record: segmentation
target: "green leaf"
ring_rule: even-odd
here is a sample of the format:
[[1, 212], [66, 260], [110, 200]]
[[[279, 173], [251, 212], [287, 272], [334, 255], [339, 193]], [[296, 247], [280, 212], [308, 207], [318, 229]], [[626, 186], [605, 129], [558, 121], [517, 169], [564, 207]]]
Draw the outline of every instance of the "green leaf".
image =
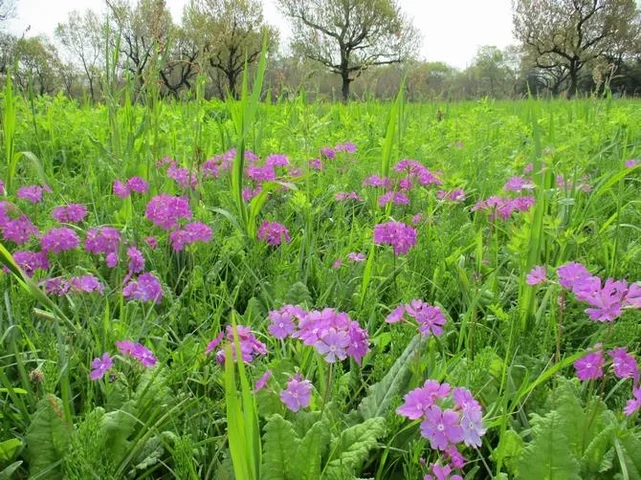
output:
[[321, 477], [321, 458], [330, 440], [330, 436], [328, 428], [326, 424], [319, 421], [311, 427], [300, 442], [293, 461], [294, 470], [296, 479], [305, 480], [315, 480]]
[[34, 414], [26, 436], [27, 454], [29, 461], [29, 469], [31, 477], [38, 475], [42, 479], [55, 479], [62, 478], [61, 464], [71, 433], [69, 425], [65, 424], [62, 401], [53, 395], [49, 395], [38, 402], [35, 414]]
[[18, 449], [23, 445], [21, 441], [16, 438], [0, 442], [0, 462], [9, 462], [15, 455]]
[[583, 472], [594, 475], [612, 469], [612, 462], [614, 439], [616, 432], [616, 419], [611, 411], [607, 411], [609, 419], [608, 425], [594, 437], [587, 446], [581, 460]]
[[14, 474], [17, 469], [21, 466], [23, 462], [21, 461], [17, 461], [0, 471], [0, 480], [10, 480], [14, 478], [13, 474]]
[[492, 457], [495, 461], [503, 463], [510, 469], [513, 474], [516, 473], [517, 461], [521, 456], [525, 447], [523, 439], [514, 430], [509, 430], [501, 436], [498, 447], [492, 452]]
[[265, 432], [263, 437], [264, 443], [264, 449], [263, 462], [261, 472], [261, 479], [266, 480], [295, 480], [302, 477], [294, 475], [293, 464], [294, 458], [293, 453], [298, 451], [300, 442], [291, 423], [276, 413], [269, 420], [264, 428]]
[[303, 306], [312, 304], [312, 298], [310, 293], [306, 285], [299, 281], [291, 285], [285, 296], [285, 302], [286, 304]]
[[426, 339], [421, 335], [416, 335], [407, 346], [403, 352], [380, 382], [370, 386], [367, 395], [359, 405], [358, 410], [364, 420], [379, 417], [384, 417], [389, 409], [394, 398], [401, 395], [407, 388], [408, 383], [411, 377], [410, 364], [410, 358], [418, 351], [426, 345]]
[[378, 439], [384, 436], [386, 432], [386, 423], [384, 418], [380, 417], [376, 417], [349, 428], [343, 431], [338, 439], [333, 443], [334, 447], [327, 464], [325, 468], [325, 475], [321, 478], [334, 479], [344, 479], [355, 474], [368, 457], [370, 450], [374, 449], [378, 444]]
[[133, 432], [136, 423], [136, 419], [124, 409], [108, 412], [102, 417], [101, 434], [104, 440], [104, 444], [109, 450], [109, 457], [117, 466], [128, 452], [130, 444], [129, 438]]
[[641, 479], [641, 440], [631, 433], [622, 437], [616, 438], [615, 441], [616, 448], [624, 479], [637, 480]]
[[555, 410], [542, 417], [536, 414], [532, 415], [532, 431], [534, 439], [525, 449], [518, 467], [518, 478], [524, 480], [580, 480], [580, 463], [574, 455], [569, 441], [562, 431], [563, 420], [560, 413]]

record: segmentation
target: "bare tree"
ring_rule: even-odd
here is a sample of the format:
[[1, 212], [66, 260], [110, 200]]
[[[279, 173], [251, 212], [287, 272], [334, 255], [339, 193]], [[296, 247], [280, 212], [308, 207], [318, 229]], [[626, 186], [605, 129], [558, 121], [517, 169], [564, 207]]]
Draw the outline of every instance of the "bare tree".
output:
[[342, 96], [345, 101], [349, 100], [350, 85], [364, 70], [372, 66], [398, 63], [408, 58], [415, 53], [418, 47], [419, 34], [416, 29], [401, 11], [397, 0], [276, 0], [282, 12], [292, 20], [293, 36], [292, 46], [306, 56], [322, 64], [332, 72], [340, 75], [342, 80]]
[[92, 101], [96, 96], [95, 91], [100, 73], [100, 66], [104, 61], [105, 44], [104, 23], [93, 11], [88, 10], [82, 15], [75, 10], [70, 13], [66, 22], [58, 25], [55, 32], [55, 36], [81, 67], [87, 79]]
[[569, 92], [572, 96], [577, 92], [579, 73], [585, 65], [593, 60], [610, 55], [620, 55], [635, 49], [639, 39], [639, 11], [634, 0], [514, 0], [513, 6], [514, 34], [523, 44], [526, 55], [532, 58], [537, 68], [544, 70], [557, 89], [564, 82], [569, 81]]
[[9, 19], [14, 17], [16, 12], [15, 8], [16, 6], [15, 0], [0, 0], [0, 29], [2, 29], [4, 23]]
[[[185, 11], [183, 25], [189, 36], [200, 39], [203, 58], [208, 64], [214, 81], [224, 79], [230, 94], [236, 96], [238, 83], [245, 66], [245, 61], [249, 65], [257, 61], [262, 51], [263, 39], [266, 35], [268, 50], [274, 50], [277, 44], [278, 35], [276, 30], [264, 22], [262, 4], [259, 0], [191, 0]], [[220, 91], [225, 94], [221, 84]]]

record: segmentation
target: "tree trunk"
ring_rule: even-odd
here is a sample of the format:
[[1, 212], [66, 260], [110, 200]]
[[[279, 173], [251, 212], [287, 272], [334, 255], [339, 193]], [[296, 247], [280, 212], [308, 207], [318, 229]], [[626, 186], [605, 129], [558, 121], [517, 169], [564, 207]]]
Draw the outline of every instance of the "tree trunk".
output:
[[228, 84], [230, 96], [235, 99], [237, 99], [236, 84], [236, 75], [234, 71], [228, 71], [227, 74]]
[[353, 80], [349, 78], [349, 73], [344, 71], [341, 75], [342, 79], [342, 96], [343, 102], [347, 103], [349, 101], [350, 91], [350, 85]]
[[578, 82], [578, 77], [579, 67], [575, 62], [571, 62], [569, 67], [570, 83], [568, 94], [568, 98], [573, 98], [577, 94]]

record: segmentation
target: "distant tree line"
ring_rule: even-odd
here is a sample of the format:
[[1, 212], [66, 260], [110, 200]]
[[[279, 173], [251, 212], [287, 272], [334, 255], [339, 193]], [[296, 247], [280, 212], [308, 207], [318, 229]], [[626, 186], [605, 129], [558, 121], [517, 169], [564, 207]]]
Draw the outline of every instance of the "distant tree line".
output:
[[71, 12], [65, 22], [58, 25], [52, 38], [27, 35], [15, 36], [6, 32], [6, 21], [15, 14], [15, 0], [0, 0], [0, 82], [10, 73], [19, 89], [36, 94], [58, 94], [97, 102], [102, 101], [110, 85], [129, 85], [137, 95], [154, 88], [161, 96], [189, 99], [200, 84], [207, 98], [238, 95], [244, 67], [254, 68], [265, 44], [269, 58], [265, 81], [266, 91], [273, 99], [293, 97], [303, 91], [311, 99], [387, 99], [396, 94], [404, 77], [409, 100], [463, 100], [483, 97], [512, 98], [528, 95], [545, 96], [598, 94], [607, 91], [623, 96], [641, 96], [641, 16], [635, 0], [513, 0], [514, 33], [520, 44], [501, 49], [483, 45], [466, 69], [457, 69], [441, 62], [427, 62], [416, 59], [421, 39], [417, 29], [402, 11], [397, 0], [276, 0], [281, 11], [290, 21], [293, 34], [287, 49], [279, 49], [279, 31], [264, 20], [261, 0], [189, 0], [178, 23], [173, 20], [164, 0], [105, 0], [105, 11]]

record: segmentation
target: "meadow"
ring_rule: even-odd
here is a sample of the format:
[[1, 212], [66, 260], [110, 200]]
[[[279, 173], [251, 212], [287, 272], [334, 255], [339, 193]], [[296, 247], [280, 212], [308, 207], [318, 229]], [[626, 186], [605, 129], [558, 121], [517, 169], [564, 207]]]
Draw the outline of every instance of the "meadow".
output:
[[641, 103], [609, 99], [411, 104], [398, 97], [394, 103], [309, 104], [303, 94], [286, 102], [264, 101], [246, 90], [240, 100], [175, 102], [154, 97], [141, 105], [126, 92], [99, 105], [80, 104], [61, 97], [21, 97], [7, 87], [3, 95], [3, 196], [0, 203], [1, 258], [0, 357], [0, 479], [119, 479], [123, 478], [238, 479], [641, 479], [640, 394], [637, 359], [641, 314], [641, 145]]

